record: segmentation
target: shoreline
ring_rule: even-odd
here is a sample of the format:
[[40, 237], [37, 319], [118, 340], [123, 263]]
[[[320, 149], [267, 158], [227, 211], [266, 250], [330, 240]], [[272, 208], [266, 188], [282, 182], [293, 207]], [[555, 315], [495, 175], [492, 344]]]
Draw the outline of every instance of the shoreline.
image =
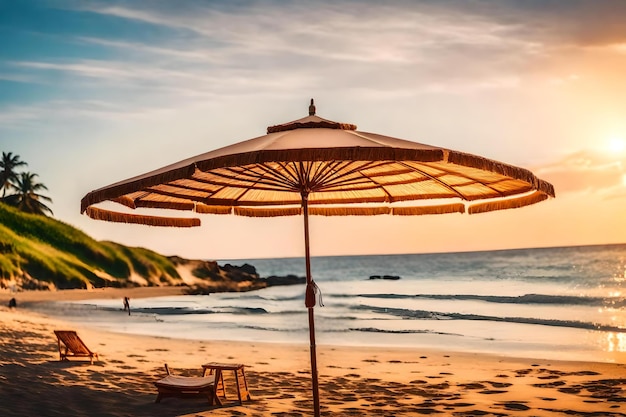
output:
[[4, 289], [0, 291], [0, 305], [7, 306], [10, 299], [15, 297], [19, 308], [20, 303], [29, 303], [45, 301], [76, 301], [94, 299], [114, 299], [119, 298], [121, 304], [123, 297], [136, 298], [147, 298], [164, 296], [185, 295], [184, 292], [188, 287], [182, 286], [163, 286], [161, 287], [146, 287], [116, 288], [110, 287], [87, 289], [45, 290], [27, 290], [14, 292]]
[[[18, 309], [8, 309], [4, 303], [0, 310], [0, 413], [5, 416], [30, 415], [87, 415], [91, 417], [105, 416], [249, 416], [274, 415], [305, 416], [311, 414], [309, 346], [260, 342], [201, 341], [116, 333], [84, 325], [76, 325], [19, 307], [30, 302], [97, 298], [121, 298], [125, 295], [117, 288], [56, 294], [51, 298], [36, 294], [17, 293]], [[318, 362], [322, 415], [416, 415], [437, 413], [441, 415], [504, 415], [527, 416], [587, 415], [600, 412], [605, 416], [623, 416], [626, 412], [626, 365], [617, 363], [549, 360], [429, 349], [353, 347], [318, 345]], [[231, 391], [223, 407], [211, 406], [202, 398], [184, 399], [168, 398], [155, 405], [156, 391], [152, 383], [165, 375], [164, 364], [168, 364], [175, 374], [199, 376], [201, 364], [208, 362], [233, 362], [245, 364], [252, 400], [239, 405], [234, 399]], [[100, 354], [100, 360], [92, 365], [81, 359], [60, 363], [53, 329], [75, 329], [90, 348]], [[125, 291], [130, 298], [172, 295], [171, 288], [148, 291]]]

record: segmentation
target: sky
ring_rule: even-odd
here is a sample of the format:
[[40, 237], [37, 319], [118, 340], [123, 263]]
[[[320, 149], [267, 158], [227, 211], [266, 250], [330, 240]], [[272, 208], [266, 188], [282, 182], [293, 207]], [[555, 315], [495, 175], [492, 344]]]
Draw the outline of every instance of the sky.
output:
[[213, 149], [265, 134], [267, 127], [306, 116], [310, 99], [314, 97], [319, 117], [358, 125], [357, 129], [471, 153], [526, 168], [555, 186], [557, 198], [526, 208], [476, 215], [344, 217], [311, 217], [311, 255], [336, 255], [444, 252], [617, 243], [626, 243], [626, 23], [626, 2], [609, 0], [481, 1], [477, 0], [405, 1], [178, 1], [0, 0], [0, 151], [17, 154], [47, 187], [55, 218], [78, 228], [95, 238], [152, 249], [164, 254], [203, 259], [243, 259], [304, 256], [302, 216], [267, 219], [202, 214], [202, 228], [170, 229], [96, 221], [80, 214], [80, 200], [87, 192]]

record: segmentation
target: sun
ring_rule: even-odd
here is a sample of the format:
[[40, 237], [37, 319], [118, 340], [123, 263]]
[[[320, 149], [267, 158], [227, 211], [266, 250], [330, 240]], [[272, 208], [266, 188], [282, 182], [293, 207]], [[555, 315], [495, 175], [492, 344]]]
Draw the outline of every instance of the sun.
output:
[[608, 150], [612, 153], [623, 153], [626, 149], [626, 139], [622, 136], [614, 136], [609, 139], [608, 144]]

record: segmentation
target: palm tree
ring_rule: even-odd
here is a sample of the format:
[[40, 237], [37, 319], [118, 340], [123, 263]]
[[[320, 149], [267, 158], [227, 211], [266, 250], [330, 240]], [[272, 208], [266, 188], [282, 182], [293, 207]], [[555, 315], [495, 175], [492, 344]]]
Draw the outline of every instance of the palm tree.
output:
[[3, 191], [2, 198], [4, 198], [7, 190], [13, 187], [13, 182], [18, 181], [18, 174], [15, 170], [16, 167], [28, 165], [25, 161], [20, 161], [20, 157], [17, 155], [13, 155], [12, 152], [2, 152], [2, 157], [0, 161], [0, 181], [1, 179], [0, 187]]
[[44, 204], [41, 200], [52, 202], [51, 198], [37, 193], [42, 190], [48, 190], [45, 185], [36, 181], [37, 174], [28, 172], [21, 172], [16, 181], [10, 185], [17, 190], [15, 194], [9, 195], [3, 198], [6, 203], [16, 207], [22, 211], [29, 213], [44, 215], [47, 213], [53, 214], [52, 210]]

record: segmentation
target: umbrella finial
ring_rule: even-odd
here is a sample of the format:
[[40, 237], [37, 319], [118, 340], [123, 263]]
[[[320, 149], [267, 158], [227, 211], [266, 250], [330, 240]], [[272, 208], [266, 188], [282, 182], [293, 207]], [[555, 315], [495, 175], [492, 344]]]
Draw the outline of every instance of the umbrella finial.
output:
[[309, 116], [311, 116], [315, 115], [316, 111], [316, 108], [314, 104], [314, 100], [315, 99], [311, 98], [309, 109]]

